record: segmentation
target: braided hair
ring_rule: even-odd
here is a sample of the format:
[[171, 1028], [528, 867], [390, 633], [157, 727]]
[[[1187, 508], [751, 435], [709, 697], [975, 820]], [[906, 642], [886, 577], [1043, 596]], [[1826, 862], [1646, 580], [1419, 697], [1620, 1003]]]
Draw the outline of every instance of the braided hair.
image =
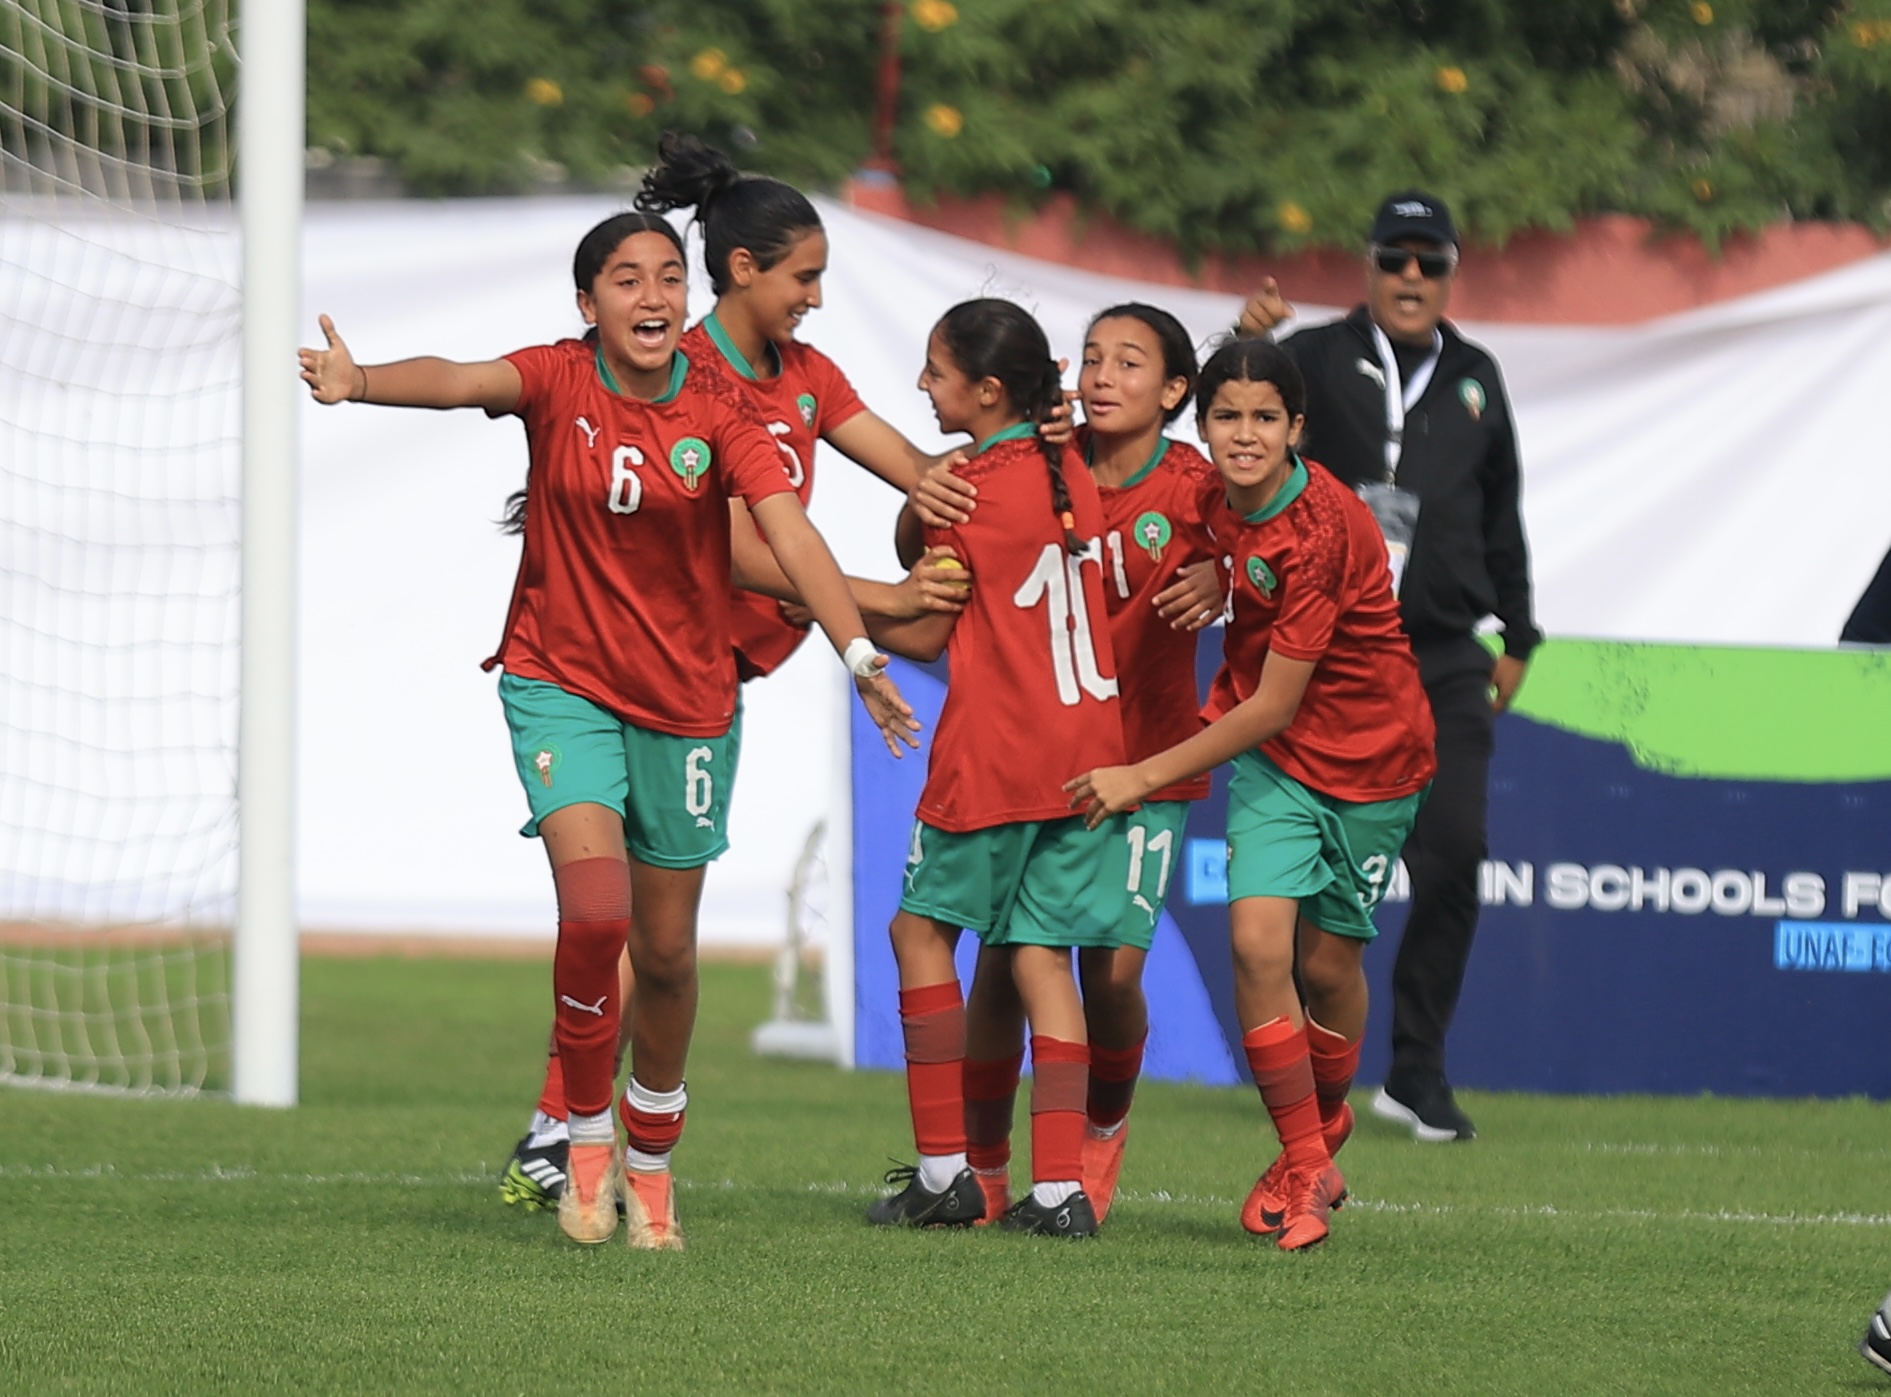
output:
[[[644, 232], [655, 232], [667, 237], [676, 247], [680, 259], [687, 265], [687, 255], [682, 238], [668, 220], [647, 212], [624, 211], [603, 220], [585, 234], [574, 253], [573, 276], [576, 289], [586, 294], [594, 293], [595, 284], [614, 252], [631, 236]], [[524, 531], [529, 490], [522, 486], [508, 497], [498, 524], [504, 534], [520, 534]], [[583, 338], [595, 343], [597, 332], [593, 325]]]
[[[1051, 355], [1045, 333], [1030, 314], [1010, 301], [984, 297], [955, 305], [939, 320], [936, 330], [958, 369], [974, 382], [990, 377], [1000, 383], [1014, 412], [1042, 427], [1064, 403], [1060, 370]], [[1037, 440], [1048, 467], [1053, 505], [1063, 526], [1065, 548], [1075, 556], [1086, 552], [1076, 532], [1073, 506], [1063, 472], [1063, 447], [1046, 442], [1040, 433]]]
[[633, 203], [638, 210], [654, 215], [692, 206], [704, 236], [706, 264], [714, 291], [719, 297], [729, 289], [729, 259], [738, 248], [748, 250], [764, 272], [781, 262], [808, 232], [823, 228], [818, 214], [804, 194], [777, 179], [741, 174], [725, 154], [689, 134], [666, 130], [659, 140], [657, 162], [645, 175]]

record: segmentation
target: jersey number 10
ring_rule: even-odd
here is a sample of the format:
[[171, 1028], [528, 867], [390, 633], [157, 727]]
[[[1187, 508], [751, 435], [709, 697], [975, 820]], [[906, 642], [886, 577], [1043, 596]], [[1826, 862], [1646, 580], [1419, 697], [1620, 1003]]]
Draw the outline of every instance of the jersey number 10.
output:
[[1051, 657], [1061, 704], [1076, 706], [1084, 693], [1102, 701], [1118, 695], [1117, 679], [1100, 675], [1080, 571], [1085, 561], [1101, 561], [1098, 541], [1093, 539], [1083, 555], [1071, 556], [1060, 544], [1046, 544], [1036, 564], [1014, 596], [1014, 603], [1022, 609], [1034, 609], [1042, 600], [1047, 608]]

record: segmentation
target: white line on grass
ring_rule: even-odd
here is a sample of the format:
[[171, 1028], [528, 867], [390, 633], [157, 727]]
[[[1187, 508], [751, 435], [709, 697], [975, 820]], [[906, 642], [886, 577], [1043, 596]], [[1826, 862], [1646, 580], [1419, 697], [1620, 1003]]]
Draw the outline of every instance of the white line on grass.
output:
[[[1489, 1216], [1590, 1221], [1610, 1219], [1652, 1222], [1694, 1222], [1772, 1226], [1891, 1227], [1891, 1213], [1835, 1212], [1800, 1214], [1776, 1214], [1740, 1209], [1580, 1209], [1547, 1204], [1471, 1206], [1365, 1198], [1352, 1194], [1345, 1209], [1405, 1216]], [[364, 1185], [427, 1187], [490, 1186], [497, 1182], [495, 1171], [451, 1171], [433, 1175], [355, 1171], [326, 1174], [266, 1173], [246, 1168], [213, 1165], [199, 1170], [126, 1172], [106, 1163], [76, 1168], [48, 1165], [0, 1165], [0, 1180], [105, 1180], [135, 1183], [255, 1183], [305, 1186]], [[1180, 1194], [1165, 1190], [1120, 1190], [1117, 1199], [1140, 1204], [1231, 1209], [1239, 1207], [1240, 1199], [1212, 1195]], [[676, 1187], [689, 1192], [765, 1192], [773, 1187], [726, 1178], [715, 1180], [679, 1178]], [[804, 1184], [805, 1193], [875, 1198], [885, 1191], [879, 1186], [835, 1180]]]

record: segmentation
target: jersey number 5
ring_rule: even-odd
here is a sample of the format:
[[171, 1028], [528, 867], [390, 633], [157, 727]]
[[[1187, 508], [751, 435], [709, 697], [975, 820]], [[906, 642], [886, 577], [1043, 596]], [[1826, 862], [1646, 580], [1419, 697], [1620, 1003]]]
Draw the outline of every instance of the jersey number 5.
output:
[[1101, 559], [1098, 544], [1094, 538], [1083, 556], [1070, 556], [1060, 544], [1046, 544], [1036, 565], [1015, 594], [1014, 604], [1029, 611], [1044, 601], [1048, 614], [1050, 649], [1060, 702], [1068, 707], [1078, 705], [1084, 692], [1101, 701], [1118, 694], [1117, 679], [1102, 677], [1099, 671], [1081, 577], [1081, 566], [1085, 561]]
[[645, 465], [645, 457], [638, 447], [627, 445], [621, 445], [613, 451], [611, 488], [607, 500], [608, 507], [614, 514], [627, 515], [636, 513], [640, 507], [643, 493], [643, 484], [639, 475], [631, 467]]

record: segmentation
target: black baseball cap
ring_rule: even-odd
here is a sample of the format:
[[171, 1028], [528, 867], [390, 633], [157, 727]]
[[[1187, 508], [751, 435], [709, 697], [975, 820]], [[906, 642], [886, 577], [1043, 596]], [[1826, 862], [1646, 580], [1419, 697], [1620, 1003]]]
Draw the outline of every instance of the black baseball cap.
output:
[[1450, 212], [1444, 203], [1431, 194], [1420, 191], [1406, 191], [1391, 195], [1380, 206], [1370, 231], [1370, 242], [1377, 244], [1390, 244], [1402, 238], [1422, 238], [1445, 246], [1458, 247], [1458, 236]]

